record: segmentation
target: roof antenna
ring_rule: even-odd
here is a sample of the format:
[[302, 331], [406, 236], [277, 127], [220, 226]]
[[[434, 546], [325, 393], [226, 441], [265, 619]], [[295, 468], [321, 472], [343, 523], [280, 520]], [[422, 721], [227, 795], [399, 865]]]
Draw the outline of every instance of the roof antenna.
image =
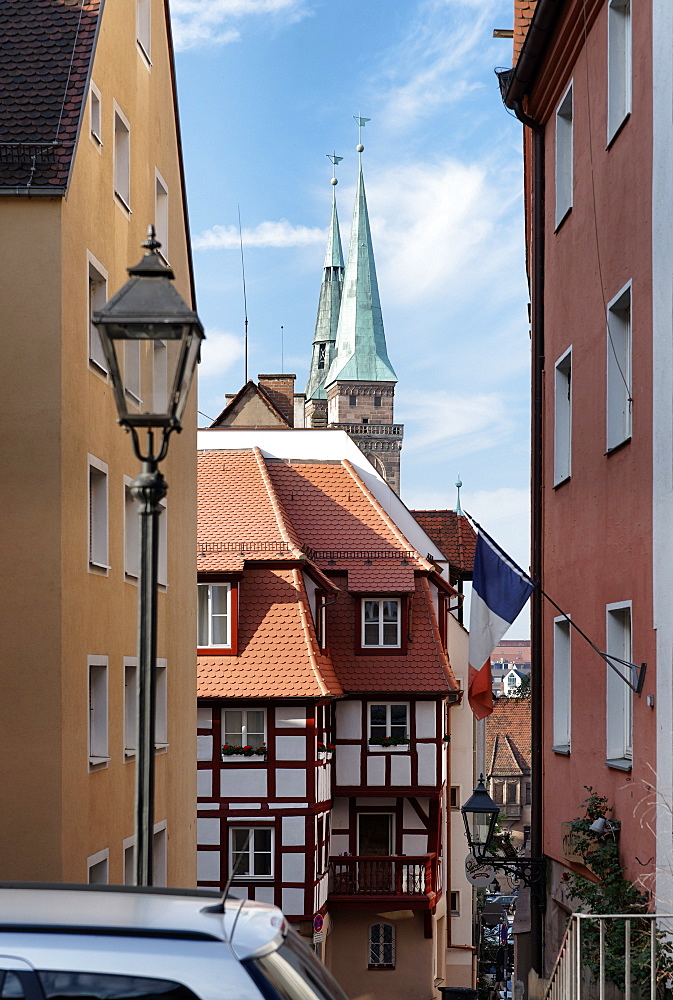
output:
[[[244, 846], [238, 855], [238, 859], [232, 867], [227, 882], [223, 891], [221, 900], [217, 903], [203, 907], [201, 913], [224, 913], [228, 893], [233, 880], [239, 873], [243, 860], [247, 859], [252, 831], [249, 831]], [[238, 912], [235, 919], [238, 920]]]
[[283, 325], [280, 326], [281, 336], [281, 370], [280, 368], [281, 373], [284, 373], [284, 329]]
[[455, 484], [457, 488], [457, 498], [456, 505], [453, 511], [458, 515], [463, 515], [463, 511], [461, 507], [460, 498], [460, 490], [463, 484], [460, 477], [460, 473], [458, 473], [458, 478]]
[[244, 319], [245, 330], [245, 375], [244, 384], [248, 383], [248, 324], [247, 303], [245, 273], [242, 235], [241, 220], [240, 205], [238, 205], [238, 219], [241, 261], [245, 320]]

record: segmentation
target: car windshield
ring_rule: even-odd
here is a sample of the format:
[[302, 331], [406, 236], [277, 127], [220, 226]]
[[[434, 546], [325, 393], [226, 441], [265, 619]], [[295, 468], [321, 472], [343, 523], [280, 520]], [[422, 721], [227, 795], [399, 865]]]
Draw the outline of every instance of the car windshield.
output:
[[315, 957], [295, 932], [291, 930], [278, 950], [265, 956], [243, 963], [267, 1000], [347, 1000], [344, 992], [324, 966]]

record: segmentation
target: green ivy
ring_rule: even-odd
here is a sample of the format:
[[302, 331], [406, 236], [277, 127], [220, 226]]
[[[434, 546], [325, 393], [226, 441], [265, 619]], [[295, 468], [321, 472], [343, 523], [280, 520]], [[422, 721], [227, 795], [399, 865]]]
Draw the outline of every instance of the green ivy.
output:
[[[582, 804], [585, 813], [572, 822], [573, 848], [596, 878], [595, 882], [575, 872], [565, 872], [561, 878], [570, 896], [578, 902], [578, 912], [596, 914], [635, 914], [648, 912], [649, 895], [626, 878], [619, 857], [617, 841], [612, 833], [598, 835], [589, 829], [600, 816], [613, 821], [613, 810], [605, 796], [601, 796], [589, 786], [585, 786], [589, 795]], [[633, 920], [631, 924], [631, 962], [632, 988], [649, 996], [650, 972], [650, 922]], [[625, 989], [625, 938], [623, 921], [606, 921], [604, 927], [604, 969], [606, 979], [621, 989]], [[668, 983], [673, 975], [673, 948], [663, 932], [657, 932], [658, 969], [657, 974], [657, 997], [673, 997]], [[599, 975], [599, 921], [582, 921], [583, 962], [596, 980]]]

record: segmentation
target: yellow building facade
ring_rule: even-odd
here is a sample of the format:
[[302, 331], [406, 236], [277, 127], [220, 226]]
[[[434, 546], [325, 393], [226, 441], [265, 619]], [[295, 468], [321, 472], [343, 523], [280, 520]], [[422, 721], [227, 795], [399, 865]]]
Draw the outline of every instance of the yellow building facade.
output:
[[[0, 631], [0, 781], [4, 801], [0, 816], [0, 879], [124, 883], [132, 871], [137, 619], [137, 515], [127, 487], [139, 470], [129, 437], [118, 427], [112, 389], [90, 315], [127, 280], [126, 268], [138, 262], [148, 223], [154, 223], [183, 298], [194, 301], [169, 21], [165, 0], [10, 0], [2, 32], [9, 39], [7, 111], [0, 143], [0, 239], [4, 247], [0, 281], [2, 415], [0, 419], [1, 493], [0, 590], [3, 625]], [[194, 579], [196, 524], [196, 403], [193, 391], [180, 435], [174, 435], [162, 470], [170, 486], [161, 528], [155, 824], [155, 882], [187, 886], [195, 884], [195, 638]], [[125, 363], [134, 373], [138, 400], [161, 391], [161, 358], [129, 354]]]

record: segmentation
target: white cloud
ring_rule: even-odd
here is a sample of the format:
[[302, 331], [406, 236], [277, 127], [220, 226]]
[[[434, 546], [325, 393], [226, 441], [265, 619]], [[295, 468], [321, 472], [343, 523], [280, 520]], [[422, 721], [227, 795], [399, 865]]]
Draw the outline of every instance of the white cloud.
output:
[[196, 47], [200, 45], [220, 45], [235, 41], [240, 37], [240, 32], [228, 25], [232, 20], [263, 16], [281, 18], [290, 23], [299, 20], [306, 15], [305, 0], [173, 0], [171, 5], [172, 23], [176, 50], [182, 50]]
[[[288, 248], [293, 247], [301, 247], [318, 243], [323, 243], [326, 239], [326, 230], [293, 224], [282, 218], [279, 222], [265, 221], [253, 228], [241, 230], [244, 247]], [[217, 225], [194, 237], [192, 241], [193, 250], [240, 249], [240, 238], [238, 228], [233, 225], [224, 226]]]
[[400, 392], [398, 419], [405, 423], [405, 449], [416, 452], [432, 452], [441, 447], [445, 451], [450, 446], [452, 459], [457, 460], [460, 456], [495, 447], [512, 433], [513, 422], [508, 413], [503, 395], [496, 393], [462, 395], [443, 390], [425, 389], [421, 396]]
[[242, 338], [230, 333], [215, 329], [207, 329], [206, 338], [202, 346], [201, 361], [199, 368], [199, 380], [222, 376], [243, 357], [244, 345]]

